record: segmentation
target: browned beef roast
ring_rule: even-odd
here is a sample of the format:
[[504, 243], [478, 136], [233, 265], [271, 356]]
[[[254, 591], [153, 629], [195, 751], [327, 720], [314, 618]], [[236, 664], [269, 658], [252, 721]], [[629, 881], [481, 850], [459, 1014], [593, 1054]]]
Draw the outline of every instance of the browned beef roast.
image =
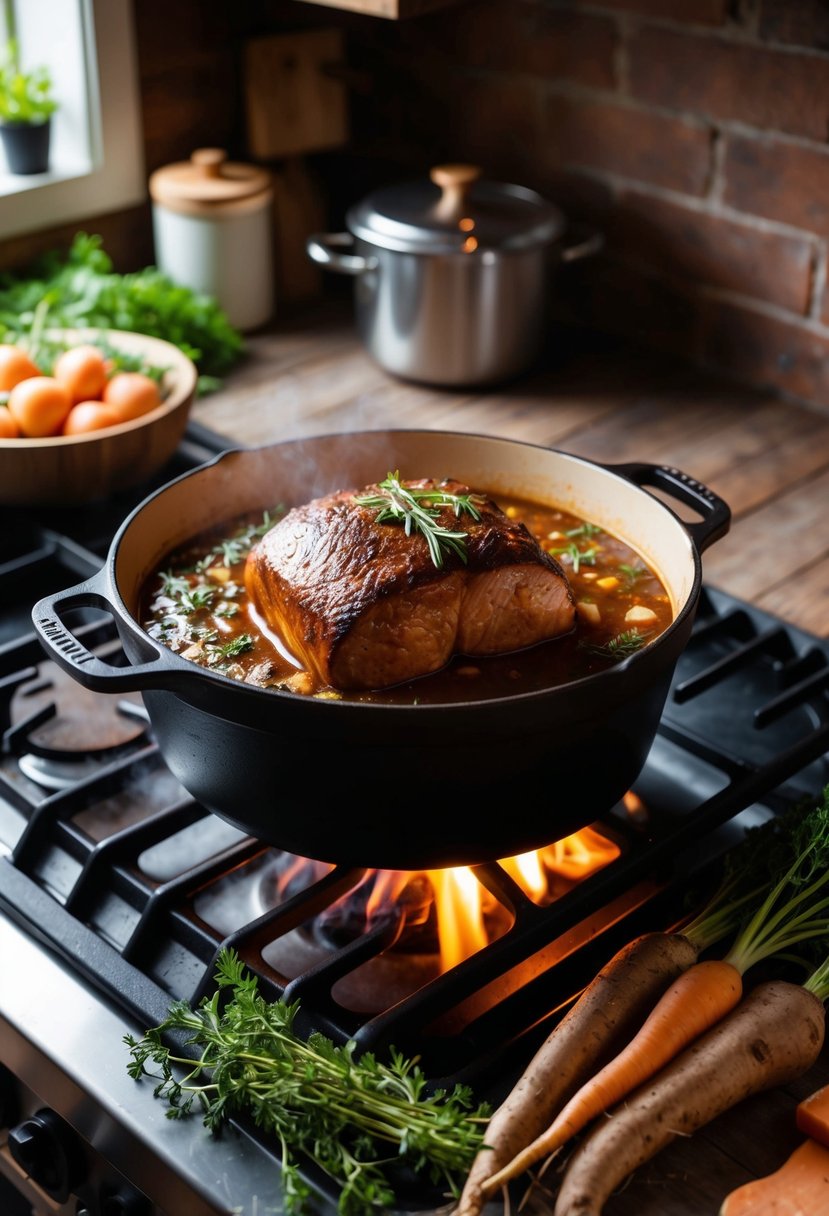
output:
[[[261, 539], [248, 558], [245, 577], [248, 593], [259, 612], [299, 659], [324, 683], [340, 689], [368, 690], [386, 687], [441, 669], [455, 652], [477, 657], [520, 649], [570, 631], [574, 624], [574, 599], [560, 564], [544, 552], [522, 523], [509, 519], [494, 502], [482, 496], [479, 522], [465, 512], [458, 520], [450, 506], [442, 509], [439, 523], [452, 530], [466, 532], [467, 564], [453, 554], [446, 554], [443, 569], [434, 566], [425, 538], [416, 531], [408, 537], [400, 524], [376, 522], [377, 509], [358, 506], [354, 497], [378, 493], [377, 485], [358, 491], [340, 491], [293, 509]], [[440, 482], [441, 487], [453, 494], [469, 494], [470, 488], [457, 482]], [[403, 482], [408, 487], [433, 488], [437, 483], [428, 480]]]

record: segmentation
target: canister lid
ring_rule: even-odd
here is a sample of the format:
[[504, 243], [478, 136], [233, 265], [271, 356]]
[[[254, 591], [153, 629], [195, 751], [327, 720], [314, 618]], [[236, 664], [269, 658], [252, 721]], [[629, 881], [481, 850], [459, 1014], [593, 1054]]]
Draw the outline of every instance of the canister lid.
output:
[[383, 188], [350, 209], [346, 225], [355, 236], [377, 246], [401, 252], [430, 253], [474, 253], [479, 250], [516, 251], [552, 242], [565, 228], [564, 213], [533, 190], [516, 185], [481, 180], [481, 169], [472, 165], [452, 164], [433, 167], [429, 179]]
[[262, 203], [271, 186], [270, 174], [260, 167], [227, 160], [225, 151], [218, 148], [202, 148], [193, 152], [189, 161], [178, 162], [155, 171], [149, 179], [149, 190], [153, 199], [174, 209], [197, 213], [214, 213]]

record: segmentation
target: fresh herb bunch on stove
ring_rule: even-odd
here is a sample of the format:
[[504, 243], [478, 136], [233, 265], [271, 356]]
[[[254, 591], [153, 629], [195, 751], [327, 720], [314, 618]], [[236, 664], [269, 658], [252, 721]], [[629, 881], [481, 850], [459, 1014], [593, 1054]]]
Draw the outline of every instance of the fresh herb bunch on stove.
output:
[[[470, 1089], [457, 1084], [451, 1092], [439, 1090], [426, 1094], [426, 1078], [416, 1062], [391, 1049], [389, 1064], [368, 1053], [356, 1057], [353, 1041], [339, 1047], [317, 1032], [304, 1041], [293, 1029], [299, 1003], [268, 1002], [259, 994], [257, 978], [248, 974], [234, 951], [224, 950], [217, 964], [218, 991], [194, 1010], [184, 1001], [173, 1004], [166, 1020], [139, 1040], [125, 1035], [132, 1057], [128, 1071], [137, 1080], [148, 1073], [147, 1063], [159, 1065], [162, 1077], [154, 1093], [168, 1100], [167, 1117], [179, 1118], [190, 1113], [195, 1102], [202, 1108], [205, 1125], [216, 1132], [232, 1114], [250, 1114], [258, 1126], [278, 1138], [282, 1151], [282, 1178], [286, 1207], [292, 1212], [302, 1211], [312, 1191], [300, 1174], [296, 1154], [304, 1154], [340, 1185], [339, 1210], [342, 1216], [356, 1216], [372, 1207], [393, 1207], [395, 1196], [390, 1176], [395, 1166], [404, 1165], [455, 1195], [481, 1144], [489, 1109], [475, 1104]], [[189, 1058], [166, 1046], [162, 1038], [170, 1032], [184, 1033], [197, 1050]], [[223, 1005], [222, 989], [232, 989], [231, 999]]]

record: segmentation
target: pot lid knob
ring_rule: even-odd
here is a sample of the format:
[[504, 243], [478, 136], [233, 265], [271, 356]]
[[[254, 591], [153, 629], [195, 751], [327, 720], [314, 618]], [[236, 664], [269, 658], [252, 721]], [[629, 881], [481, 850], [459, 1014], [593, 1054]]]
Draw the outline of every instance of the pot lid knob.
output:
[[193, 151], [190, 159], [193, 165], [197, 167], [205, 178], [215, 179], [222, 176], [222, 167], [228, 158], [225, 149], [215, 148], [203, 148]]
[[430, 174], [431, 181], [441, 189], [441, 197], [436, 208], [436, 214], [441, 219], [451, 219], [462, 213], [465, 209], [466, 198], [471, 187], [482, 176], [482, 169], [477, 165], [456, 163], [436, 166], [431, 169]]

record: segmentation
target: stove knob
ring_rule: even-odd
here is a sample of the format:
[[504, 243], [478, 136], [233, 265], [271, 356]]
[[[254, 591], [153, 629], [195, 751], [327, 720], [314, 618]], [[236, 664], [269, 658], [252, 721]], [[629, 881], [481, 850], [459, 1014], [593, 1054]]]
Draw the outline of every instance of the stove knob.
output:
[[82, 1179], [84, 1170], [80, 1141], [74, 1132], [54, 1111], [44, 1108], [12, 1129], [8, 1132], [8, 1144], [13, 1158], [26, 1174], [52, 1198], [61, 1203], [65, 1202]]
[[101, 1216], [149, 1216], [150, 1210], [150, 1204], [148, 1199], [139, 1193], [130, 1189], [124, 1188], [116, 1192], [109, 1194], [101, 1201]]

